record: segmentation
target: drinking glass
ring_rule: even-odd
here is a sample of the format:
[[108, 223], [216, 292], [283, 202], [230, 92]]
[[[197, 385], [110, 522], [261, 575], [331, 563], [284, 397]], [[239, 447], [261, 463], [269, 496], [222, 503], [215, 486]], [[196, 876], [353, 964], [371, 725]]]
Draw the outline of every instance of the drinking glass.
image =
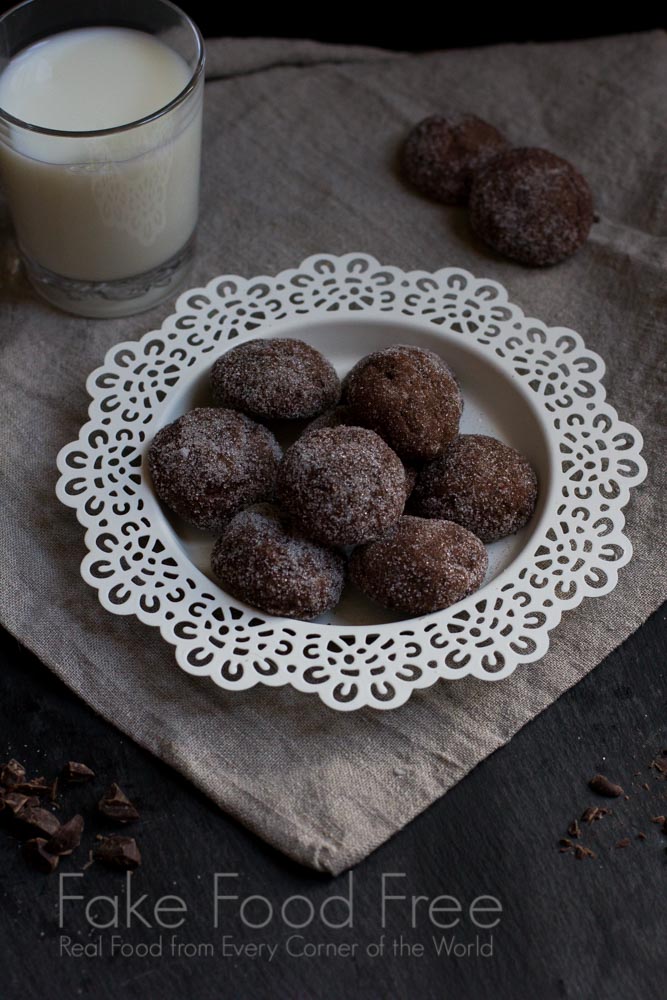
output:
[[35, 43], [67, 30], [86, 27], [122, 27], [149, 33], [185, 59], [189, 77], [180, 94], [137, 120], [116, 127], [85, 131], [61, 131], [19, 120], [0, 106], [0, 174], [23, 263], [32, 286], [48, 301], [66, 311], [85, 316], [105, 317], [128, 315], [150, 308], [169, 296], [182, 284], [192, 261], [198, 212], [205, 45], [193, 20], [167, 0], [28, 0], [0, 16], [0, 73], [17, 53]]

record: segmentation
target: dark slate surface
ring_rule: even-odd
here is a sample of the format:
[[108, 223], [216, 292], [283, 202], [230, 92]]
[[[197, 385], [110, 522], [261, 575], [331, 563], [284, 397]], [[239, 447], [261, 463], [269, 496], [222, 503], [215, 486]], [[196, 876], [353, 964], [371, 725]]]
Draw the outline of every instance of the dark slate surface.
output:
[[[238, 998], [443, 998], [604, 998], [611, 1000], [662, 995], [667, 971], [664, 899], [667, 873], [667, 838], [649, 817], [667, 812], [667, 781], [648, 765], [667, 744], [667, 645], [664, 608], [596, 670], [402, 832], [353, 871], [353, 928], [329, 929], [316, 915], [326, 897], [348, 893], [349, 875], [331, 879], [295, 866], [222, 814], [183, 779], [129, 741], [77, 699], [38, 662], [5, 633], [1, 646], [0, 694], [3, 724], [0, 757], [15, 756], [39, 773], [52, 773], [67, 759], [87, 761], [98, 771], [97, 782], [67, 794], [60, 816], [81, 808], [87, 816], [106, 783], [116, 779], [141, 808], [143, 818], [131, 829], [141, 844], [146, 863], [132, 878], [131, 900], [149, 894], [137, 910], [154, 924], [151, 907], [162, 895], [177, 894], [188, 906], [185, 923], [176, 930], [145, 927], [137, 916], [128, 930], [125, 917], [125, 876], [95, 867], [65, 885], [65, 893], [82, 893], [84, 900], [66, 903], [62, 931], [58, 925], [58, 875], [46, 877], [27, 869], [13, 837], [0, 832], [0, 911], [3, 1000], [31, 997], [159, 998], [163, 1000]], [[258, 930], [245, 926], [234, 903], [221, 903], [219, 929], [213, 922], [214, 873], [238, 873], [219, 892], [264, 896], [275, 910], [272, 922]], [[585, 829], [582, 839], [598, 857], [581, 861], [557, 850], [570, 821], [592, 803], [611, 805], [613, 814]], [[443, 931], [429, 921], [428, 903], [418, 902], [415, 928], [411, 927], [410, 896], [454, 896], [464, 909], [456, 929]], [[97, 930], [88, 923], [83, 907], [99, 894], [119, 898], [120, 927]], [[293, 895], [305, 896], [317, 912], [312, 922], [302, 930], [287, 927], [280, 917], [281, 903]], [[476, 929], [467, 909], [479, 895], [494, 895], [503, 907], [493, 931]], [[587, 790], [587, 779], [599, 770], [625, 786], [630, 798], [604, 802]], [[311, 945], [356, 945], [355, 953], [324, 957], [288, 956], [285, 949]], [[90, 817], [83, 846], [59, 871], [80, 872], [94, 834], [112, 829]], [[162, 933], [162, 956], [109, 955], [115, 934], [125, 947], [156, 946]], [[61, 953], [61, 936], [90, 947], [101, 941], [104, 954], [81, 957]], [[387, 903], [386, 928], [381, 921], [382, 877], [391, 873], [405, 873], [387, 884], [387, 892], [409, 898]], [[223, 955], [223, 934], [235, 946], [264, 944], [264, 955]], [[467, 956], [436, 955], [434, 941], [473, 946]], [[256, 899], [245, 910], [248, 923], [266, 919], [268, 904]], [[299, 899], [288, 905], [287, 917], [295, 923], [306, 920], [308, 903]], [[91, 904], [90, 917], [100, 923], [112, 919], [111, 902]], [[330, 922], [342, 921], [348, 911], [339, 901], [324, 908]], [[199, 957], [169, 954], [174, 933], [179, 945], [193, 945]], [[383, 935], [384, 955], [368, 955]], [[478, 943], [486, 952], [492, 937], [493, 955], [475, 954]], [[614, 846], [627, 835], [632, 841], [626, 850]], [[402, 935], [404, 954], [393, 954]], [[270, 961], [266, 945], [278, 948]], [[477, 914], [481, 923], [496, 916]]]

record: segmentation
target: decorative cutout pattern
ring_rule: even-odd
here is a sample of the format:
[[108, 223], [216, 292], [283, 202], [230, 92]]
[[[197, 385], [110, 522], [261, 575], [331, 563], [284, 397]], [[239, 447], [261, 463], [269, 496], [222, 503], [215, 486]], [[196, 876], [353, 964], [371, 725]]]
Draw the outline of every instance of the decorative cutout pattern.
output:
[[[563, 611], [578, 605], [584, 597], [606, 595], [616, 586], [618, 570], [631, 559], [632, 547], [622, 532], [630, 489], [645, 477], [641, 435], [605, 403], [602, 359], [586, 350], [578, 334], [524, 317], [497, 282], [477, 279], [465, 271], [451, 267], [432, 274], [383, 266], [364, 253], [335, 257], [322, 254], [274, 277], [220, 277], [181, 296], [162, 329], [113, 348], [88, 381], [90, 417], [77, 440], [60, 451], [58, 495], [87, 529], [82, 575], [97, 591], [104, 608], [160, 627], [163, 637], [175, 647], [178, 664], [190, 674], [209, 677], [228, 690], [290, 684], [304, 692], [316, 692], [329, 707], [347, 711], [367, 706], [384, 709], [404, 704], [414, 690], [432, 685], [438, 678], [455, 679], [470, 675], [491, 681], [507, 677], [518, 665], [542, 658]], [[368, 317], [417, 318], [476, 342], [494, 355], [504, 369], [531, 388], [535, 407], [546, 415], [556, 483], [553, 503], [518, 560], [483, 589], [445, 612], [394, 624], [360, 627], [337, 627], [269, 617], [236, 604], [196, 569], [149, 511], [155, 507], [141, 472], [142, 455], [169, 393], [210, 353], [294, 317], [365, 313]]]

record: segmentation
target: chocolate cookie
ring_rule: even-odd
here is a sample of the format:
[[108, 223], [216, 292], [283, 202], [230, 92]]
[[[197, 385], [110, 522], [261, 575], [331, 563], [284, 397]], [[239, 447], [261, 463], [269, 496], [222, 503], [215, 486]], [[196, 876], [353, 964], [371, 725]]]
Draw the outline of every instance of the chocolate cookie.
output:
[[340, 381], [331, 363], [316, 350], [303, 341], [287, 338], [254, 339], [239, 345], [218, 358], [211, 371], [211, 384], [214, 402], [218, 405], [238, 410], [258, 419], [307, 419], [334, 405], [340, 396]]
[[286, 451], [278, 472], [277, 492], [280, 502], [304, 534], [325, 544], [342, 546], [358, 544], [382, 536], [398, 519], [402, 512], [406, 497], [406, 477], [400, 458], [372, 431], [358, 427], [339, 426], [335, 428], [323, 428], [304, 435]]
[[475, 175], [470, 196], [470, 216], [473, 229], [484, 241], [501, 254], [528, 265], [543, 266], [554, 264], [572, 255], [587, 239], [593, 220], [593, 203], [591, 191], [584, 177], [567, 161], [546, 150], [535, 148], [512, 149], [501, 154]]
[[360, 547], [353, 552], [350, 562], [350, 577], [363, 593], [384, 606], [411, 615], [422, 615], [446, 608], [478, 589], [482, 584], [488, 565], [487, 553], [482, 543], [475, 535], [458, 525], [446, 520], [428, 520], [411, 516], [404, 516], [383, 538]]
[[341, 554], [307, 539], [291, 530], [275, 510], [267, 508], [262, 510], [244, 511], [234, 516], [215, 546], [212, 555], [212, 570], [225, 589], [234, 596], [268, 614], [310, 620], [333, 608], [339, 601], [345, 577], [345, 562]]
[[407, 180], [422, 193], [444, 203], [454, 205], [467, 203], [473, 175], [500, 152], [508, 148], [508, 143], [499, 131], [492, 125], [472, 115], [456, 116], [436, 116], [426, 118], [413, 128], [404, 145], [402, 159], [403, 172]]
[[272, 433], [246, 416], [228, 409], [216, 408], [198, 408], [187, 413], [157, 432], [148, 451], [148, 466], [156, 493], [162, 502], [188, 522], [204, 530], [219, 531], [236, 512], [247, 506], [272, 497], [281, 450]]
[[442, 359], [432, 352], [415, 346], [396, 345], [363, 358], [344, 379], [343, 398], [360, 424], [375, 431], [406, 461], [428, 461], [438, 456], [457, 435], [463, 402], [455, 377]]
[[[355, 418], [350, 407], [344, 405], [340, 405], [327, 411], [307, 425], [302, 434], [306, 434], [318, 429], [345, 426], [361, 426]], [[404, 463], [406, 482], [406, 497], [410, 496], [416, 481], [417, 471], [414, 466]]]
[[528, 522], [534, 512], [537, 496], [537, 477], [529, 461], [513, 448], [491, 437], [483, 435], [462, 435], [435, 461], [426, 466], [419, 472], [416, 485], [410, 500], [410, 510], [423, 517], [444, 519], [456, 522], [475, 534], [485, 543], [493, 542], [516, 532]]

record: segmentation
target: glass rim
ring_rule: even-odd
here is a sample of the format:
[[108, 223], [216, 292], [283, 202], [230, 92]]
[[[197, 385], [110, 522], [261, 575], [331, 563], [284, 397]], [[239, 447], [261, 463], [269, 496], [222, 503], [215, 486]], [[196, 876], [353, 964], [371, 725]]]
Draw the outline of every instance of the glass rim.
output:
[[[101, 137], [131, 130], [153, 122], [181, 105], [196, 88], [203, 73], [205, 62], [205, 43], [198, 26], [183, 10], [170, 0], [159, 0], [163, 5], [171, 8], [179, 14], [191, 29], [196, 41], [197, 51], [197, 62], [187, 84], [171, 101], [145, 116], [124, 124], [96, 130], [59, 130], [37, 125], [27, 122], [12, 115], [0, 106], [0, 120], [33, 133], [64, 138], [80, 138]], [[19, 9], [30, 5], [35, 0], [23, 0], [0, 16], [0, 25]]]

